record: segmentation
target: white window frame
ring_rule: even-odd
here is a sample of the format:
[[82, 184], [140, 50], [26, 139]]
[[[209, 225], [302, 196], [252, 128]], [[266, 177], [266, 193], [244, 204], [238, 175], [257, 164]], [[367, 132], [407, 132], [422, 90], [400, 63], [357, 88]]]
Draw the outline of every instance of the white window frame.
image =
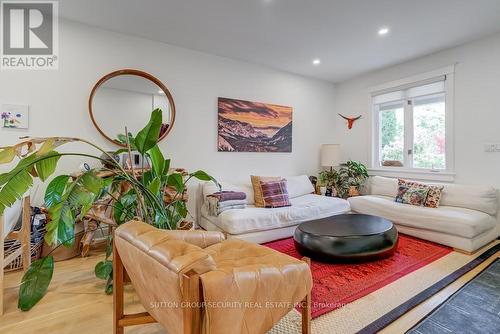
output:
[[[371, 97], [388, 92], [402, 90], [415, 86], [423, 85], [436, 79], [436, 78], [445, 76], [445, 87], [444, 91], [445, 95], [445, 140], [446, 144], [445, 151], [446, 169], [433, 170], [427, 169], [410, 167], [413, 161], [409, 161], [408, 149], [413, 149], [411, 141], [412, 135], [405, 131], [405, 140], [404, 155], [405, 159], [404, 163], [405, 167], [394, 167], [380, 166], [379, 151], [380, 130], [379, 123], [379, 112], [370, 97], [371, 123], [372, 125], [369, 145], [370, 149], [370, 174], [383, 176], [411, 178], [425, 180], [453, 182], [455, 177], [454, 168], [454, 131], [453, 127], [454, 93], [454, 65], [395, 81], [369, 88], [369, 93]], [[412, 114], [408, 110], [409, 105], [405, 102], [405, 129], [409, 128], [413, 129], [412, 123], [413, 119]]]

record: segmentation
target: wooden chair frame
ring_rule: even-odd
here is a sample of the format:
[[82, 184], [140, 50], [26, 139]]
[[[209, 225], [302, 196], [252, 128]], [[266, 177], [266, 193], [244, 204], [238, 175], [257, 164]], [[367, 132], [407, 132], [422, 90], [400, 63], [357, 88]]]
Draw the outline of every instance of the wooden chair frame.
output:
[[4, 268], [13, 261], [20, 255], [22, 256], [22, 262], [23, 270], [26, 271], [31, 263], [31, 218], [30, 197], [28, 196], [23, 199], [22, 216], [22, 223], [20, 231], [11, 231], [5, 238], [19, 240], [22, 246], [5, 258], [4, 249], [4, 240], [3, 236], [4, 230], [4, 217], [0, 215], [0, 291], [0, 315], [3, 315], [4, 311], [3, 295], [4, 285]]
[[[144, 324], [155, 323], [156, 321], [148, 312], [144, 312], [133, 314], [124, 314], [124, 279], [126, 275], [126, 271], [119, 255], [113, 242], [113, 320], [113, 334], [124, 334], [124, 327]], [[191, 270], [183, 275], [183, 285], [183, 305], [202, 305], [203, 297], [202, 285], [198, 274]], [[200, 334], [202, 329], [202, 315], [203, 310], [201, 306], [199, 307], [183, 308], [183, 314], [184, 334]], [[311, 334], [311, 294], [309, 292], [302, 301], [302, 334]], [[305, 257], [302, 260], [310, 266], [310, 259]]]

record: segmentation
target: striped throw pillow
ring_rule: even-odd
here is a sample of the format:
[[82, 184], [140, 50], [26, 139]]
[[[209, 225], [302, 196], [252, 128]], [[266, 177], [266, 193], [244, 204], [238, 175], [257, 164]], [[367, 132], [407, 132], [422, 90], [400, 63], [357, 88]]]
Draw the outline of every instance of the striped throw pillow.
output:
[[265, 207], [264, 199], [263, 198], [262, 189], [260, 185], [261, 182], [279, 181], [283, 178], [279, 177], [273, 177], [259, 176], [251, 175], [251, 181], [254, 193], [254, 198], [255, 206], [258, 207]]
[[277, 181], [270, 181], [266, 182], [260, 181], [264, 202], [264, 206], [267, 208], [275, 208], [282, 207], [291, 206], [288, 193], [286, 181], [285, 178]]

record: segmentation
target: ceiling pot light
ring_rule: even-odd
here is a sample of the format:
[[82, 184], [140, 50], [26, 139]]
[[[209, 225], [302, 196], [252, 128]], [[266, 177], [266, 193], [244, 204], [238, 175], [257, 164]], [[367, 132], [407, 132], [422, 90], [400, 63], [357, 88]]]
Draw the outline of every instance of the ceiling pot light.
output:
[[320, 64], [321, 63], [320, 59], [314, 59], [312, 62], [312, 64], [316, 66]]
[[389, 30], [389, 28], [385, 27], [383, 27], [378, 30], [378, 34], [382, 36], [388, 34]]
[[158, 94], [162, 94], [161, 95], [165, 94], [163, 90], [158, 90]]

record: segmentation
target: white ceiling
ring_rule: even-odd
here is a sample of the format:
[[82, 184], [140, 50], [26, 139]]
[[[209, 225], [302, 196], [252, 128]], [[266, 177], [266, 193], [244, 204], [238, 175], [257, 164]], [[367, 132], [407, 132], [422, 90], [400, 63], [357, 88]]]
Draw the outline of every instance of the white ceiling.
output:
[[[373, 70], [461, 44], [500, 31], [500, 0], [494, 0], [83, 0], [60, 0], [60, 13], [62, 17], [111, 30], [213, 54], [255, 63], [294, 73], [336, 82]], [[382, 25], [390, 28], [390, 33], [382, 38], [377, 32]], [[312, 66], [313, 58], [321, 58], [320, 66]]]

